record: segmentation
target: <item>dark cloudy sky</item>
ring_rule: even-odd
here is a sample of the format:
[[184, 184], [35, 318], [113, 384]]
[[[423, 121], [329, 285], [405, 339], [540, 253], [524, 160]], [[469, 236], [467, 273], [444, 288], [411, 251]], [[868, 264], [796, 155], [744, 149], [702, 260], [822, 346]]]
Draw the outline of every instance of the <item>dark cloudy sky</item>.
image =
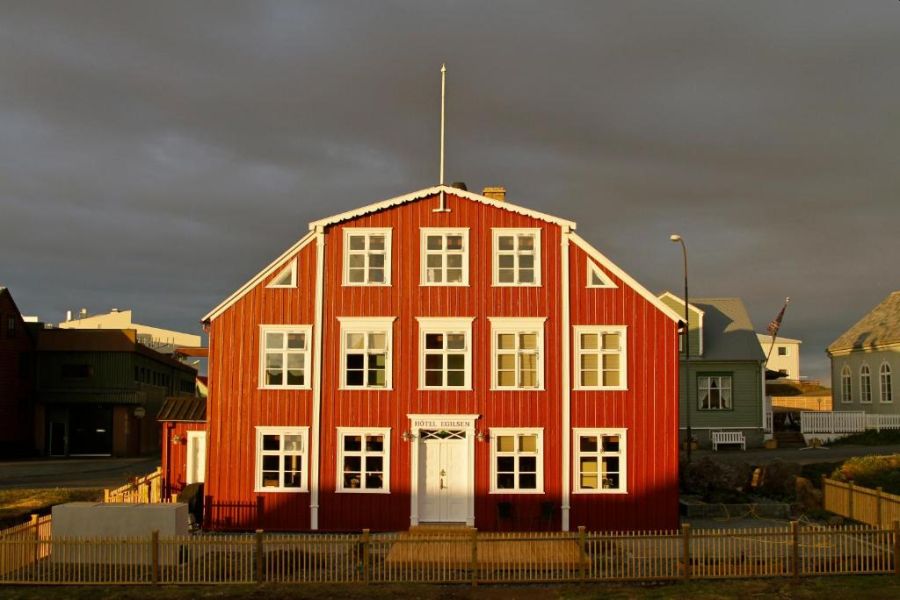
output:
[[0, 284], [10, 287], [22, 311], [58, 322], [68, 308], [132, 307], [142, 322], [198, 331], [201, 316], [306, 232], [310, 220], [432, 185], [437, 179], [440, 63], [448, 62], [448, 180], [465, 180], [474, 191], [486, 185], [505, 185], [513, 202], [576, 220], [581, 234], [652, 290], [681, 289], [681, 254], [667, 236], [679, 231], [689, 244], [692, 294], [743, 297], [760, 331], [791, 295], [783, 334], [804, 339], [803, 367], [813, 377], [825, 373], [824, 347], [900, 284], [900, 4], [896, 1], [638, 1], [618, 2], [8, 2], [0, 8]]

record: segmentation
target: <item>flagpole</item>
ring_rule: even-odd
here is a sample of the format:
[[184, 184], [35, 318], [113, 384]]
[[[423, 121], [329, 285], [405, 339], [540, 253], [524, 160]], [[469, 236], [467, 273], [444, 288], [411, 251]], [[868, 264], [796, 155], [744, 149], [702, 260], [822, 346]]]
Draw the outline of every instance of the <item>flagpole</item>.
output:
[[441, 188], [440, 195], [440, 207], [434, 212], [449, 212], [445, 205], [444, 176], [445, 150], [445, 102], [446, 80], [446, 66], [444, 62], [441, 69], [441, 113], [440, 136], [440, 154], [439, 177], [439, 184]]
[[785, 303], [775, 320], [772, 321], [769, 326], [769, 331], [772, 335], [770, 346], [766, 358], [766, 366], [770, 358], [785, 311], [790, 300], [790, 297], [786, 297]]

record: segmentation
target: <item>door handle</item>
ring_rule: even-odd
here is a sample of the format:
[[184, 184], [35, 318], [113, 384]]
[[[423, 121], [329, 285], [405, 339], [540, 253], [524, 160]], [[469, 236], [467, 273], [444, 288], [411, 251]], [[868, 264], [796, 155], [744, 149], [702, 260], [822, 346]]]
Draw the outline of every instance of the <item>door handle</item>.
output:
[[440, 485], [439, 489], [445, 489], [444, 482], [444, 480], [442, 476], [440, 479]]

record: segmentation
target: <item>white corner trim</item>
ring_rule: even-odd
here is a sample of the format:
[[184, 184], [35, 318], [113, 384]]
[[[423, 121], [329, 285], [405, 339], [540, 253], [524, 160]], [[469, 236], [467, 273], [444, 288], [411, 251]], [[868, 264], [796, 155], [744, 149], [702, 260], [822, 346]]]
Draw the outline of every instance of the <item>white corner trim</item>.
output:
[[315, 456], [310, 474], [311, 486], [310, 509], [310, 529], [318, 530], [319, 493], [320, 489], [321, 437], [322, 362], [323, 345], [324, 295], [324, 277], [326, 240], [324, 232], [320, 229], [315, 230], [316, 248], [315, 309], [313, 332], [313, 361], [311, 421], [312, 425], [310, 447]]
[[570, 262], [570, 255], [569, 248], [571, 232], [564, 228], [561, 234], [561, 244], [560, 263], [562, 296], [561, 333], [560, 339], [561, 347], [562, 370], [561, 375], [561, 410], [562, 422], [561, 441], [562, 479], [561, 502], [561, 531], [569, 531], [571, 502], [570, 492], [571, 486], [570, 472], [571, 466], [571, 436], [569, 431], [571, 426], [571, 344], [570, 327], [571, 319], [569, 266]]

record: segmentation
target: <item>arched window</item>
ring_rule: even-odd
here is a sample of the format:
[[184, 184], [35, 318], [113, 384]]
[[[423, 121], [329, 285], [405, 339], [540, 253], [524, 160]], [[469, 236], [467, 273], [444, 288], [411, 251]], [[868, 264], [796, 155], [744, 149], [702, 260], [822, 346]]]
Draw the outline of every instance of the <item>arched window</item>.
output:
[[890, 403], [893, 401], [892, 390], [892, 386], [891, 369], [888, 363], [884, 362], [880, 368], [880, 399], [882, 403]]
[[868, 365], [863, 364], [860, 369], [860, 403], [871, 403], [872, 399], [871, 386], [871, 374]]
[[841, 401], [844, 403], [852, 403], [851, 386], [851, 371], [849, 367], [845, 365], [842, 370], [841, 375]]

